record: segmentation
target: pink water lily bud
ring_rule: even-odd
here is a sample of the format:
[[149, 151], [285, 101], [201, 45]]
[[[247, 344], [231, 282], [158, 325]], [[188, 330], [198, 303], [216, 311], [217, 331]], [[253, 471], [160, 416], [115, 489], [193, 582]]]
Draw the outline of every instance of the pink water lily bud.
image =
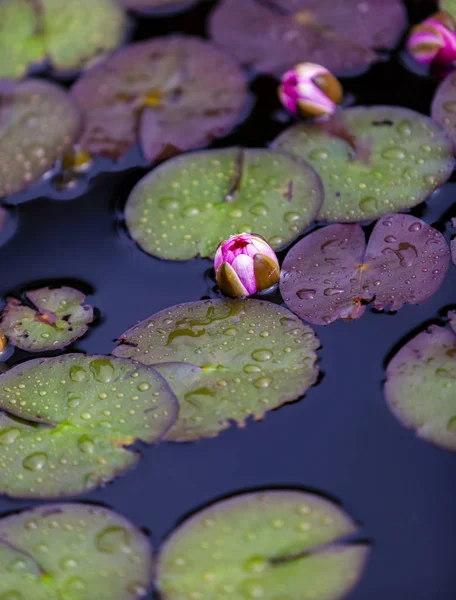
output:
[[312, 63], [300, 63], [283, 75], [279, 89], [279, 96], [282, 103], [288, 111], [294, 115], [300, 115], [306, 117], [316, 117], [332, 114], [343, 99], [343, 89], [339, 81], [323, 66]]
[[214, 262], [217, 283], [222, 293], [232, 298], [248, 296], [271, 287], [279, 282], [280, 274], [280, 269], [276, 255], [274, 251], [263, 237], [255, 234], [242, 233], [231, 237], [219, 245], [216, 252]]
[[441, 65], [452, 66], [456, 61], [456, 22], [449, 14], [442, 11], [431, 16], [412, 29], [407, 42], [407, 49], [416, 61], [426, 65], [433, 63]]

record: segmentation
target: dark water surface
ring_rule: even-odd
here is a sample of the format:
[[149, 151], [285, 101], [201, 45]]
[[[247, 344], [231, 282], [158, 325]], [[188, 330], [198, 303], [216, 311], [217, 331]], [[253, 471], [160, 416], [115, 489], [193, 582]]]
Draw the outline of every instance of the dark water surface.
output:
[[[104, 488], [77, 499], [104, 503], [149, 531], [155, 548], [186, 514], [220, 497], [257, 487], [292, 486], [315, 490], [340, 500], [350, 515], [362, 523], [362, 536], [373, 541], [371, 558], [362, 581], [349, 597], [353, 600], [455, 600], [456, 594], [456, 455], [422, 442], [398, 423], [387, 408], [382, 391], [385, 360], [413, 331], [439, 316], [441, 309], [456, 303], [454, 265], [440, 291], [423, 306], [406, 306], [397, 314], [376, 314], [368, 309], [364, 317], [356, 321], [315, 328], [322, 344], [320, 365], [325, 377], [304, 399], [271, 414], [261, 423], [250, 423], [246, 430], [230, 429], [217, 438], [189, 444], [164, 443], [145, 451], [138, 468]], [[110, 353], [116, 337], [137, 321], [171, 305], [215, 295], [210, 261], [200, 259], [182, 263], [164, 262], [145, 255], [125, 234], [119, 216], [132, 186], [146, 171], [142, 167], [98, 175], [89, 185], [57, 200], [44, 197], [50, 186], [34, 189], [36, 199], [17, 204], [18, 231], [0, 250], [0, 295], [41, 284], [69, 282], [89, 294], [88, 301], [99, 309], [100, 317], [85, 337], [69, 349], [92, 353]], [[343, 82], [347, 91], [354, 95], [357, 104], [386, 103], [404, 105], [427, 114], [436, 82], [431, 77], [420, 77], [405, 69], [398, 55], [363, 76]], [[262, 77], [251, 84], [256, 103], [250, 119], [217, 146], [238, 143], [251, 146], [268, 144], [285, 126], [278, 113], [274, 82]], [[207, 4], [188, 13], [164, 20], [141, 19], [134, 36], [138, 39], [177, 30], [203, 34]], [[451, 213], [456, 216], [456, 183], [450, 183], [415, 213], [451, 236], [448, 223]], [[34, 502], [0, 499], [0, 513], [30, 506]], [[26, 359], [27, 354], [16, 350], [8, 364]]]

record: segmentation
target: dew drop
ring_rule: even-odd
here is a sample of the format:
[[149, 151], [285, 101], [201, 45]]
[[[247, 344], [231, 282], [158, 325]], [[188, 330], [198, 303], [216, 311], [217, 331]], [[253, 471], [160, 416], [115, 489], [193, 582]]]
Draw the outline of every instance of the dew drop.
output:
[[456, 416], [454, 416], [450, 418], [447, 424], [447, 430], [452, 433], [456, 433]]
[[314, 299], [316, 293], [316, 289], [310, 289], [304, 288], [297, 291], [296, 294], [299, 298], [303, 300], [310, 299], [310, 300]]
[[189, 217], [198, 215], [200, 211], [199, 210], [196, 206], [188, 206], [183, 209], [182, 213], [184, 217]]
[[263, 558], [264, 557], [259, 556], [255, 556], [246, 560], [243, 564], [243, 568], [248, 572], [252, 572], [259, 573], [265, 570], [268, 565], [268, 561]]
[[93, 375], [95, 380], [102, 383], [109, 383], [112, 379], [114, 375], [114, 368], [110, 360], [106, 359], [95, 359], [90, 364], [90, 370]]
[[382, 158], [389, 159], [399, 159], [401, 160], [405, 158], [407, 154], [406, 150], [402, 148], [397, 146], [393, 146], [393, 147], [386, 148], [381, 154]]
[[237, 329], [234, 327], [230, 327], [232, 328], [228, 328], [223, 331], [223, 334], [227, 336], [235, 336], [237, 333]]
[[113, 526], [104, 529], [96, 536], [95, 543], [99, 551], [110, 554], [129, 551], [130, 548], [129, 535], [125, 528], [117, 526]]
[[257, 203], [253, 205], [252, 205], [249, 210], [250, 213], [256, 216], [267, 216], [268, 212], [268, 208], [265, 204], [261, 203]]
[[293, 212], [288, 212], [284, 214], [284, 219], [287, 223], [292, 224], [300, 220], [301, 219], [301, 215], [297, 213]]
[[315, 149], [309, 154], [309, 158], [315, 160], [326, 160], [328, 157], [328, 152], [322, 149]]
[[78, 564], [76, 560], [72, 558], [67, 557], [61, 561], [60, 565], [63, 570], [69, 570], [77, 567]]
[[412, 224], [411, 224], [409, 228], [409, 231], [412, 232], [417, 232], [421, 230], [422, 229], [422, 225], [420, 222], [416, 222]]
[[78, 441], [78, 447], [80, 451], [86, 454], [93, 454], [95, 451], [95, 444], [92, 439], [88, 436], [87, 435], [83, 435]]
[[254, 384], [256, 388], [267, 388], [271, 384], [273, 380], [272, 377], [260, 377], [260, 378], [256, 380]]
[[0, 445], [8, 445], [14, 443], [20, 436], [20, 430], [14, 427], [10, 427], [1, 432], [0, 433]]
[[42, 469], [45, 465], [48, 459], [47, 454], [41, 452], [37, 452], [30, 455], [26, 457], [23, 461], [23, 467], [30, 471], [37, 471]]
[[264, 349], [259, 349], [254, 351], [253, 351], [251, 355], [252, 359], [259, 362], [264, 362], [270, 360], [272, 357], [272, 352], [268, 350]]
[[406, 136], [411, 135], [412, 131], [412, 123], [408, 120], [403, 120], [397, 125], [396, 130], [402, 135]]
[[170, 197], [163, 197], [159, 199], [159, 207], [165, 210], [175, 210], [179, 208], [179, 203], [177, 199]]
[[361, 199], [359, 203], [359, 207], [361, 211], [366, 212], [377, 211], [378, 209], [378, 199], [372, 196], [368, 196]]
[[327, 296], [332, 296], [341, 294], [345, 291], [343, 289], [339, 288], [326, 288], [324, 291], [324, 295]]
[[150, 388], [150, 384], [146, 382], [141, 382], [137, 387], [138, 391], [143, 392], [148, 391]]
[[67, 405], [69, 408], [73, 408], [77, 407], [80, 403], [80, 397], [75, 395], [70, 395], [67, 400]]
[[242, 591], [245, 598], [250, 599], [263, 598], [265, 594], [264, 588], [258, 580], [245, 580], [242, 585]]
[[87, 374], [85, 369], [79, 366], [72, 366], [70, 370], [70, 379], [75, 382], [83, 382], [86, 380], [86, 376]]
[[243, 367], [244, 372], [249, 374], [252, 373], [261, 372], [262, 369], [258, 365], [248, 364]]

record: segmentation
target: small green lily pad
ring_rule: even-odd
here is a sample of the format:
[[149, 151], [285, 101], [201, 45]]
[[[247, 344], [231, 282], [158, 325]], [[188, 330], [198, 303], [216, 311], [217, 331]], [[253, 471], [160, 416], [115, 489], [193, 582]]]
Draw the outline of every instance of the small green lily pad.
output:
[[260, 421], [268, 411], [300, 397], [315, 383], [318, 373], [316, 350], [320, 345], [313, 331], [287, 310], [269, 302], [250, 299], [246, 300], [210, 300], [177, 305], [161, 312], [133, 327], [121, 336], [119, 346], [114, 350], [113, 355], [136, 359], [145, 364], [154, 365], [169, 383], [179, 400], [180, 408], [178, 421], [167, 435], [167, 440], [186, 441], [215, 436], [233, 421], [242, 427], [249, 416]]
[[0, 599], [10, 600], [136, 600], [145, 596], [151, 584], [153, 561], [150, 545], [145, 535], [129, 521], [114, 512], [99, 506], [72, 503], [47, 505], [11, 515], [0, 520]]
[[[452, 71], [442, 82], [437, 89], [436, 93], [433, 100], [431, 111], [432, 118], [442, 126], [452, 141], [454, 149], [456, 150], [456, 71]], [[456, 15], [456, 4], [455, 6], [455, 17]]]
[[114, 0], [79, 0], [73, 3], [66, 0], [1, 0], [0, 5], [0, 78], [19, 78], [26, 74], [30, 67], [42, 63], [48, 59], [56, 71], [69, 71], [83, 69], [93, 60], [113, 50], [122, 43], [126, 24], [126, 19], [123, 11]]
[[84, 335], [88, 331], [88, 326], [93, 320], [93, 308], [89, 305], [84, 305], [85, 295], [72, 288], [64, 286], [52, 289], [48, 287], [25, 292], [25, 302], [13, 297], [7, 298], [7, 303], [3, 311], [0, 327], [13, 345], [27, 351], [37, 351], [58, 349], [63, 348]]
[[300, 600], [307, 598], [318, 600], [341, 600], [353, 589], [362, 575], [368, 555], [368, 545], [360, 543], [344, 543], [343, 539], [357, 532], [357, 525], [337, 505], [315, 494], [286, 490], [275, 490], [244, 494], [217, 503], [191, 517], [175, 530], [162, 547], [158, 560], [156, 582], [162, 598], [169, 600], [186, 600], [194, 597], [203, 600], [221, 600], [227, 598], [250, 598]]
[[138, 462], [138, 455], [125, 448], [137, 440], [152, 443], [161, 438], [176, 420], [178, 406], [174, 395], [162, 377], [154, 370], [129, 360], [100, 356], [87, 357], [79, 354], [69, 354], [62, 357], [32, 360], [13, 368], [0, 377], [0, 409], [7, 412], [0, 414], [0, 492], [15, 497], [62, 497], [84, 492], [109, 481]]
[[244, 149], [235, 147], [227, 149], [204, 151], [176, 158], [155, 169], [138, 183], [130, 195], [125, 208], [126, 223], [131, 236], [147, 253], [170, 260], [186, 260], [199, 255], [206, 257], [213, 255], [219, 242], [236, 233], [253, 232], [260, 234], [277, 250], [291, 243], [314, 219], [320, 208], [323, 196], [321, 183], [315, 171], [305, 163], [280, 153], [262, 149]]
[[80, 114], [64, 90], [54, 84], [39, 80], [30, 79], [20, 82], [0, 81], [0, 135], [2, 142], [0, 148], [0, 196], [5, 196], [19, 191], [41, 176], [53, 166], [56, 160], [67, 148], [71, 147], [79, 132], [80, 124]]
[[376, 219], [388, 213], [409, 209], [427, 199], [434, 190], [445, 183], [452, 173], [454, 164], [451, 143], [439, 125], [429, 118], [406, 108], [383, 106], [350, 108], [336, 113], [329, 121], [294, 125], [275, 140], [273, 147], [305, 159], [315, 168], [322, 178], [325, 190], [325, 199], [318, 219], [330, 222], [356, 222]]

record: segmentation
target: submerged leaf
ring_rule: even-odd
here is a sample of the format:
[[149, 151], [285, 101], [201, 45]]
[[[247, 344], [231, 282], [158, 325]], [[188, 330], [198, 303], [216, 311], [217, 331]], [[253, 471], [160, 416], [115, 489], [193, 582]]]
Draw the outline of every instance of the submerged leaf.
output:
[[131, 357], [145, 364], [152, 365], [165, 377], [178, 397], [180, 408], [178, 420], [166, 438], [175, 441], [186, 441], [215, 436], [233, 421], [242, 426], [250, 415], [259, 421], [270, 410], [297, 399], [316, 381], [318, 373], [316, 350], [320, 345], [313, 331], [304, 325], [287, 310], [274, 304], [258, 300], [211, 300], [178, 305], [165, 310], [138, 324], [121, 336], [119, 345], [113, 352], [116, 356]]
[[376, 106], [350, 108], [337, 113], [329, 121], [294, 125], [275, 140], [273, 147], [305, 159], [315, 168], [321, 177], [325, 188], [325, 199], [319, 215], [319, 219], [330, 222], [356, 222], [376, 219], [389, 212], [405, 210], [414, 206], [427, 199], [434, 190], [445, 183], [452, 173], [454, 164], [450, 142], [440, 127], [428, 117], [401, 107]]
[[431, 110], [432, 118], [439, 123], [440, 123], [452, 141], [454, 150], [456, 151], [456, 71], [452, 71], [442, 82], [439, 86], [434, 97]]
[[144, 154], [149, 161], [165, 158], [196, 147], [208, 144], [213, 138], [223, 135], [238, 121], [246, 107], [247, 95], [247, 86], [244, 74], [229, 56], [211, 44], [195, 37], [181, 36], [170, 36], [134, 44], [120, 50], [85, 73], [72, 88], [72, 96], [84, 112], [85, 124], [81, 145], [92, 153], [118, 158], [125, 154], [139, 136]]
[[218, 243], [237, 233], [254, 232], [265, 237], [275, 250], [290, 244], [313, 221], [321, 205], [323, 195], [320, 181], [315, 171], [304, 162], [277, 152], [261, 149], [226, 148], [189, 154], [167, 162], [144, 177], [132, 191], [125, 208], [127, 226], [133, 239], [149, 254], [172, 260], [186, 260], [198, 255], [206, 257], [214, 254]]
[[150, 545], [145, 535], [131, 523], [118, 514], [99, 506], [72, 503], [68, 504], [53, 504], [10, 515], [0, 520], [0, 588], [2, 600], [110, 600], [136, 600], [144, 597], [151, 584], [153, 562]]
[[14, 346], [29, 351], [39, 351], [63, 348], [85, 334], [88, 330], [88, 326], [93, 320], [93, 310], [91, 306], [83, 304], [85, 300], [85, 295], [74, 289], [66, 286], [59, 288], [43, 288], [26, 292], [24, 302], [14, 297], [8, 298], [7, 303], [3, 311], [0, 327]]
[[0, 135], [2, 142], [0, 148], [0, 197], [19, 191], [41, 176], [53, 166], [56, 160], [75, 140], [80, 128], [80, 115], [64, 90], [54, 84], [38, 80], [31, 79], [20, 82], [0, 81]]
[[374, 300], [374, 309], [383, 310], [391, 303], [391, 310], [399, 310], [405, 303], [422, 304], [435, 294], [445, 279], [450, 263], [450, 252], [444, 237], [435, 229], [414, 216], [399, 214], [384, 216], [376, 225], [366, 247], [363, 230], [358, 224], [349, 225], [335, 224], [317, 230], [299, 241], [287, 255], [282, 266], [280, 289], [285, 302], [290, 309], [303, 319], [315, 324], [326, 325], [338, 319], [356, 319], [364, 313], [366, 302]]
[[400, 0], [345, 0], [339, 3], [331, 0], [222, 0], [214, 10], [210, 22], [210, 32], [213, 39], [232, 54], [245, 66], [280, 77], [286, 71], [304, 60], [322, 65], [335, 72], [367, 67], [381, 58], [376, 51], [381, 48], [391, 48], [398, 42], [406, 24], [405, 10]]
[[63, 497], [90, 490], [108, 481], [137, 462], [138, 456], [125, 448], [138, 439], [151, 444], [159, 439], [176, 420], [178, 407], [175, 397], [161, 376], [154, 370], [129, 360], [100, 356], [85, 357], [79, 354], [70, 354], [62, 357], [32, 360], [15, 367], [0, 377], [0, 409], [7, 411], [0, 416], [0, 492], [15, 497]]
[[203, 600], [220, 600], [229, 594], [234, 598], [251, 598], [301, 600], [306, 597], [321, 600], [342, 600], [358, 582], [365, 567], [369, 549], [366, 544], [344, 542], [346, 538], [357, 531], [357, 525], [337, 505], [315, 494], [289, 490], [266, 491], [243, 494], [214, 504], [186, 520], [166, 541], [159, 555], [157, 571], [157, 586], [162, 597], [168, 600], [185, 600], [193, 595]]

